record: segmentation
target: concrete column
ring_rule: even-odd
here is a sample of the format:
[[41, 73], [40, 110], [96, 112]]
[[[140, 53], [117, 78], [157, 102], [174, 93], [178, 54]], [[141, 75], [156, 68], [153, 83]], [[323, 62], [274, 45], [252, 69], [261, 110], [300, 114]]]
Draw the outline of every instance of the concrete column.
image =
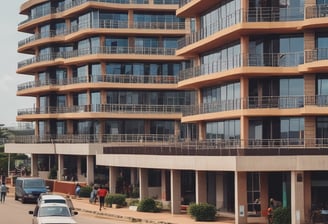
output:
[[35, 177], [38, 176], [38, 155], [36, 154], [32, 154], [31, 157], [31, 176]]
[[94, 183], [94, 155], [87, 155], [86, 162], [86, 181], [88, 185], [92, 185], [90, 184]]
[[109, 193], [114, 194], [116, 193], [116, 183], [118, 176], [118, 168], [116, 167], [110, 166], [109, 169]]
[[196, 171], [196, 179], [195, 177], [196, 183], [196, 203], [207, 203], [207, 181], [206, 172], [204, 171]]
[[166, 197], [166, 191], [167, 193], [166, 184], [166, 174], [165, 170], [161, 170], [161, 199], [162, 201], [166, 201], [167, 200]]
[[292, 224], [298, 224], [305, 223], [304, 210], [304, 173], [299, 171], [291, 171], [291, 218]]
[[77, 172], [76, 170], [77, 173], [76, 174], [78, 178], [80, 176], [82, 172], [81, 171], [81, 157], [79, 156], [77, 156], [76, 160], [77, 158], [77, 166], [76, 164], [77, 168], [76, 166]]
[[306, 171], [303, 173], [304, 191], [304, 214], [305, 220], [310, 220], [311, 214], [312, 216], [311, 211], [312, 205], [311, 200], [312, 202], [312, 196], [310, 192], [311, 192], [311, 173], [310, 171]]
[[224, 174], [220, 173], [216, 175], [216, 208], [219, 209], [223, 208], [224, 204], [224, 192], [223, 175]]
[[57, 179], [59, 180], [63, 180], [64, 178], [63, 179], [64, 171], [64, 155], [60, 154], [58, 154], [58, 164]]
[[181, 212], [181, 207], [180, 209], [181, 203], [181, 171], [179, 170], [171, 170], [171, 176], [170, 174], [171, 182], [171, 213], [174, 214], [180, 214]]
[[132, 186], [136, 186], [138, 183], [138, 178], [137, 169], [135, 168], [131, 168], [130, 170], [131, 175], [130, 179], [131, 183]]
[[266, 211], [269, 206], [269, 192], [268, 177], [268, 173], [266, 172], [261, 172], [260, 175], [260, 197], [261, 207], [261, 211], [265, 210]]
[[140, 199], [144, 199], [148, 197], [148, 171], [147, 169], [139, 168], [139, 175], [140, 191]]
[[247, 212], [248, 214], [247, 207], [247, 173], [245, 172], [235, 172], [235, 223], [238, 224], [247, 224]]

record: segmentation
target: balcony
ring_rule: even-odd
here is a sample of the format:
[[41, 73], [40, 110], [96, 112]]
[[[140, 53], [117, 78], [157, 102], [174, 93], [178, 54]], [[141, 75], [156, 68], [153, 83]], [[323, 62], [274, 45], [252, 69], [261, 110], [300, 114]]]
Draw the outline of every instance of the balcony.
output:
[[151, 47], [122, 47], [116, 46], [114, 47], [102, 47], [86, 48], [72, 51], [60, 52], [55, 52], [38, 56], [22, 61], [18, 63], [18, 68], [20, 68], [36, 63], [40, 62], [53, 61], [60, 58], [63, 59], [68, 59], [88, 55], [96, 55], [103, 54], [109, 56], [115, 54], [128, 54], [147, 55], [170, 56], [175, 56], [175, 48]]
[[264, 139], [214, 139], [199, 141], [192, 141], [185, 139], [181, 139], [171, 134], [105, 134], [101, 135], [91, 134], [67, 134], [63, 135], [52, 135], [36, 136], [32, 135], [28, 136], [14, 136], [9, 138], [5, 144], [76, 144], [111, 143], [111, 147], [104, 147], [104, 154], [133, 154], [156, 155], [175, 155], [198, 156], [291, 156], [304, 155], [308, 156], [315, 155], [328, 155], [328, 139], [318, 138], [309, 139], [305, 138]]
[[182, 113], [184, 106], [176, 105], [156, 105], [134, 104], [95, 104], [93, 105], [69, 106], [55, 107], [35, 108], [18, 110], [17, 116], [25, 115], [46, 114], [52, 114], [75, 113], [84, 113], [89, 112], [104, 113], [130, 113], [134, 114], [145, 113]]
[[[178, 50], [189, 45], [193, 44], [206, 38], [225, 29], [241, 23], [248, 23], [271, 22], [281, 22], [300, 21], [304, 20], [304, 8], [277, 8], [271, 7], [269, 8], [251, 8], [247, 10], [240, 9], [224, 17], [213, 23], [207, 25], [198, 31], [189, 34], [182, 38], [178, 42]], [[253, 28], [256, 29], [256, 27]]]
[[[231, 69], [238, 68], [243, 66], [246, 67], [253, 66], [260, 67], [264, 66], [273, 67], [295, 67], [299, 65], [304, 63], [304, 52], [287, 52], [285, 53], [278, 53], [246, 54], [239, 54], [235, 55], [230, 59], [223, 59], [209, 64], [205, 64], [180, 71], [179, 76], [179, 81], [182, 81], [188, 79], [212, 74], [226, 71]], [[305, 52], [306, 53], [310, 54], [310, 50]], [[327, 58], [328, 56], [328, 50], [327, 52]], [[319, 58], [322, 59], [323, 57]]]
[[145, 29], [164, 30], [168, 31], [169, 30], [185, 30], [185, 22], [134, 22], [126, 21], [106, 20], [102, 20], [98, 22], [81, 24], [78, 26], [74, 26], [69, 29], [61, 30], [55, 31], [57, 30], [51, 30], [48, 32], [46, 32], [35, 34], [23, 40], [19, 41], [18, 47], [20, 47], [35, 41], [47, 38], [61, 37], [81, 31], [91, 29], [124, 29], [128, 30], [135, 29]]
[[315, 5], [306, 7], [306, 19], [316, 18], [320, 18], [327, 17], [328, 15], [328, 5], [326, 4], [323, 4], [319, 5]]
[[[44, 9], [40, 12], [32, 16], [28, 16], [30, 17], [18, 24], [22, 25], [32, 20], [40, 18], [51, 14], [60, 13], [66, 11], [70, 9], [85, 4], [83, 3], [92, 2], [97, 2], [107, 4], [125, 4], [123, 5], [132, 4], [149, 4], [149, 0], [75, 0], [60, 6], [61, 7], [54, 8], [56, 7], [46, 8]], [[179, 4], [179, 0], [154, 0], [154, 4], [161, 5], [177, 5]]]
[[147, 75], [136, 75], [114, 74], [107, 74], [103, 76], [99, 75], [95, 76], [91, 75], [84, 77], [79, 77], [68, 79], [57, 80], [53, 79], [49, 79], [41, 81], [31, 81], [18, 85], [17, 90], [18, 91], [26, 90], [40, 87], [51, 86], [63, 86], [76, 84], [87, 83], [120, 83], [125, 84], [123, 83], [129, 84], [134, 83], [139, 84], [177, 84], [178, 80], [177, 76], [165, 76], [157, 75], [159, 76]]
[[228, 111], [246, 109], [275, 109], [273, 108], [281, 109], [285, 109], [302, 108], [306, 106], [328, 107], [328, 96], [324, 95], [316, 96], [271, 96], [253, 97], [251, 96], [246, 98], [230, 100], [226, 100], [218, 102], [210, 103], [206, 103], [199, 105], [184, 106], [183, 116], [189, 116], [201, 114], [221, 112]]

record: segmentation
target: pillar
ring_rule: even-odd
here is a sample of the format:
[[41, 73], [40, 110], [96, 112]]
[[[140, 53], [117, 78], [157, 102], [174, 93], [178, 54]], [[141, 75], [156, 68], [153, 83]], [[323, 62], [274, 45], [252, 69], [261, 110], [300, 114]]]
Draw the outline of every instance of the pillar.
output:
[[32, 154], [31, 157], [31, 176], [35, 177], [38, 176], [38, 155], [36, 154]]
[[298, 224], [305, 223], [304, 212], [304, 172], [298, 171], [291, 171], [291, 218], [292, 224]]
[[266, 211], [269, 206], [269, 192], [268, 177], [268, 173], [266, 172], [261, 172], [260, 175], [260, 197], [261, 207], [261, 211]]
[[63, 180], [64, 178], [63, 179], [64, 171], [64, 155], [60, 154], [58, 156], [58, 164], [57, 179], [59, 180]]
[[76, 174], [78, 178], [80, 176], [82, 172], [81, 171], [81, 157], [79, 156], [77, 156], [77, 160], [76, 171], [77, 169]]
[[131, 168], [130, 170], [131, 175], [130, 177], [131, 185], [134, 187], [138, 185], [138, 178], [137, 169], [135, 168]]
[[305, 220], [310, 220], [312, 213], [311, 215], [312, 203], [312, 196], [310, 192], [311, 192], [311, 172], [309, 171], [305, 171], [304, 173], [303, 171], [304, 195], [304, 214]]
[[167, 187], [166, 182], [166, 174], [165, 170], [161, 170], [161, 199], [162, 201], [166, 201], [167, 200], [166, 197], [166, 191], [167, 193], [166, 185]]
[[180, 214], [181, 212], [180, 205], [181, 207], [181, 171], [179, 170], [171, 170], [171, 176], [170, 174], [171, 182], [171, 213], [174, 214]]
[[140, 199], [144, 199], [148, 197], [148, 170], [143, 168], [139, 168], [139, 176], [140, 190], [139, 188], [140, 192]]
[[94, 183], [94, 155], [87, 155], [86, 162], [86, 181], [88, 185], [92, 185], [90, 184]]
[[223, 208], [224, 204], [224, 184], [223, 175], [222, 173], [218, 173], [216, 176], [216, 208], [219, 209]]
[[118, 168], [116, 167], [110, 166], [109, 169], [109, 193], [114, 194], [116, 193], [116, 183], [118, 176]]
[[207, 201], [207, 181], [206, 172], [204, 171], [196, 171], [196, 191], [196, 203], [206, 203]]
[[236, 170], [235, 175], [235, 223], [238, 224], [247, 224], [247, 212], [248, 214], [247, 207], [247, 173], [245, 172], [237, 172]]

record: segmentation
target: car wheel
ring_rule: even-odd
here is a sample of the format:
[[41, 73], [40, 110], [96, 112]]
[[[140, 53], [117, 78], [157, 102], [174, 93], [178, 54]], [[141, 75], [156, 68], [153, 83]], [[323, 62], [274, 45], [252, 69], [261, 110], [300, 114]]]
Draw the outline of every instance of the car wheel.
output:
[[15, 193], [15, 200], [18, 200], [18, 197]]
[[24, 205], [26, 201], [24, 198], [24, 197], [22, 197], [21, 201]]

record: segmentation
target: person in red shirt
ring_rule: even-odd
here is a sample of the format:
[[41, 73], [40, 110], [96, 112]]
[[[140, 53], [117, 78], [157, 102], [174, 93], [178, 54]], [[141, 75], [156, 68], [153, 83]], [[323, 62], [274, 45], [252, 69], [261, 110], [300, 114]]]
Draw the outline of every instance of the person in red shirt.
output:
[[105, 198], [107, 194], [108, 193], [106, 189], [101, 185], [97, 192], [97, 194], [99, 198], [99, 203], [100, 205], [99, 210], [100, 212], [102, 208], [106, 208], [104, 206]]

